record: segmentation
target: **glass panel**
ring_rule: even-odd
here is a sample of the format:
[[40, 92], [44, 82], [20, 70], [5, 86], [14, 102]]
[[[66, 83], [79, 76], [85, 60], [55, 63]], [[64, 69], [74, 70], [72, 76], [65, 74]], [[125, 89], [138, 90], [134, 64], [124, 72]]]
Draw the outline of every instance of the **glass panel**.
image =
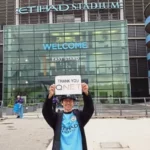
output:
[[6, 100], [11, 97], [16, 96], [16, 93], [22, 91], [22, 96], [27, 96], [27, 102], [39, 102], [41, 97], [45, 97], [44, 92], [46, 91], [46, 87], [55, 82], [54, 80], [56, 75], [81, 75], [82, 81], [88, 83], [90, 89], [93, 97], [106, 97], [110, 98], [106, 103], [115, 103], [111, 98], [116, 96], [117, 97], [130, 96], [130, 86], [129, 63], [128, 48], [127, 21], [101, 21], [99, 22], [68, 23], [64, 24], [46, 24], [10, 26], [4, 27], [4, 76], [5, 94], [4, 99]]
[[113, 81], [119, 81], [126, 82], [127, 78], [127, 74], [113, 74]]

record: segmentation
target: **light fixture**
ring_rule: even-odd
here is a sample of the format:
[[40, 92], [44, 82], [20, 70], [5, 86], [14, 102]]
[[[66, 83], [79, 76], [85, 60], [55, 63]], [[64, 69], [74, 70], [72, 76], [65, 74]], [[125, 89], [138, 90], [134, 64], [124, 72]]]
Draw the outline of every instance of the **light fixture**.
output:
[[26, 84], [28, 84], [28, 81], [25, 81]]
[[117, 30], [110, 30], [112, 31], [108, 31], [108, 33], [117, 33], [119, 31]]
[[65, 39], [69, 39], [68, 40], [73, 38], [71, 37], [65, 37]]
[[56, 63], [50, 63], [51, 68], [52, 67], [56, 67]]
[[70, 33], [65, 33], [65, 35], [70, 35]]
[[96, 34], [101, 34], [103, 32], [101, 31], [97, 31], [92, 33]]
[[75, 32], [72, 34], [76, 35], [79, 35], [79, 32]]
[[104, 53], [99, 52], [95, 52], [97, 53], [93, 53], [93, 55], [100, 55]]
[[61, 34], [58, 33], [52, 33], [52, 36], [57, 36]]

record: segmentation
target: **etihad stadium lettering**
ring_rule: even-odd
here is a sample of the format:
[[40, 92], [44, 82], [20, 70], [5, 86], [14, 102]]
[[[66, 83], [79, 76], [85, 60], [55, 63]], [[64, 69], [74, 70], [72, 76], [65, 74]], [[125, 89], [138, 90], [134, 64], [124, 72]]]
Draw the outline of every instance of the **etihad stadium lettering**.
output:
[[92, 2], [94, 3], [82, 3], [66, 4], [50, 5], [33, 6], [29, 6], [25, 7], [17, 8], [16, 11], [17, 14], [21, 14], [36, 13], [46, 12], [55, 11], [62, 11], [79, 10], [86, 10], [103, 9], [119, 9], [123, 8], [123, 3], [117, 2], [102, 2], [96, 3]]

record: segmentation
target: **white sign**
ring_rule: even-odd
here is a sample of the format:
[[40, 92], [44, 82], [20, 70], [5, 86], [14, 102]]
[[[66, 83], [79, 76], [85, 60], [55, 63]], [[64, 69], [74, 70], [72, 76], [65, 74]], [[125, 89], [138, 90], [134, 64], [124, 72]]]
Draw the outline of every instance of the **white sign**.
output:
[[65, 76], [56, 76], [55, 79], [55, 83], [56, 87], [55, 92], [56, 95], [62, 95], [77, 94], [82, 94], [81, 83], [81, 76], [79, 75], [71, 75], [67, 76], [67, 75]]
[[79, 61], [80, 58], [78, 57], [52, 57], [51, 61], [52, 60], [54, 62], [61, 61], [59, 62], [64, 61]]

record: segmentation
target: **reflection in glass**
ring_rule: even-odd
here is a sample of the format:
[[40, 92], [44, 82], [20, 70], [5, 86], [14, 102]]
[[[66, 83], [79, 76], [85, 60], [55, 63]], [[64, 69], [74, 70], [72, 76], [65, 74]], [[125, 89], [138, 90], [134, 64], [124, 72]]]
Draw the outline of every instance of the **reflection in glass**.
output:
[[[27, 96], [27, 103], [39, 102], [45, 97], [46, 89], [49, 85], [55, 82], [54, 80], [56, 75], [81, 75], [83, 80], [87, 82], [93, 97], [100, 98], [108, 98], [107, 103], [118, 103], [111, 98], [113, 97], [123, 97], [130, 96], [129, 67], [128, 54], [127, 21], [104, 21], [102, 22], [95, 22], [59, 24], [51, 24], [29, 25], [28, 26], [22, 25], [16, 27], [10, 26], [5, 27], [4, 32], [5, 41], [4, 48], [4, 71], [5, 69], [4, 78], [4, 93], [5, 91], [4, 98], [6, 105], [11, 97], [15, 97], [19, 93], [23, 96]], [[86, 42], [88, 46], [85, 48], [80, 48], [80, 44], [77, 49], [66, 49], [66, 45], [69, 43], [79, 43]], [[44, 50], [43, 44], [47, 44], [49, 49]], [[60, 44], [64, 44], [64, 46], [60, 48]]]

